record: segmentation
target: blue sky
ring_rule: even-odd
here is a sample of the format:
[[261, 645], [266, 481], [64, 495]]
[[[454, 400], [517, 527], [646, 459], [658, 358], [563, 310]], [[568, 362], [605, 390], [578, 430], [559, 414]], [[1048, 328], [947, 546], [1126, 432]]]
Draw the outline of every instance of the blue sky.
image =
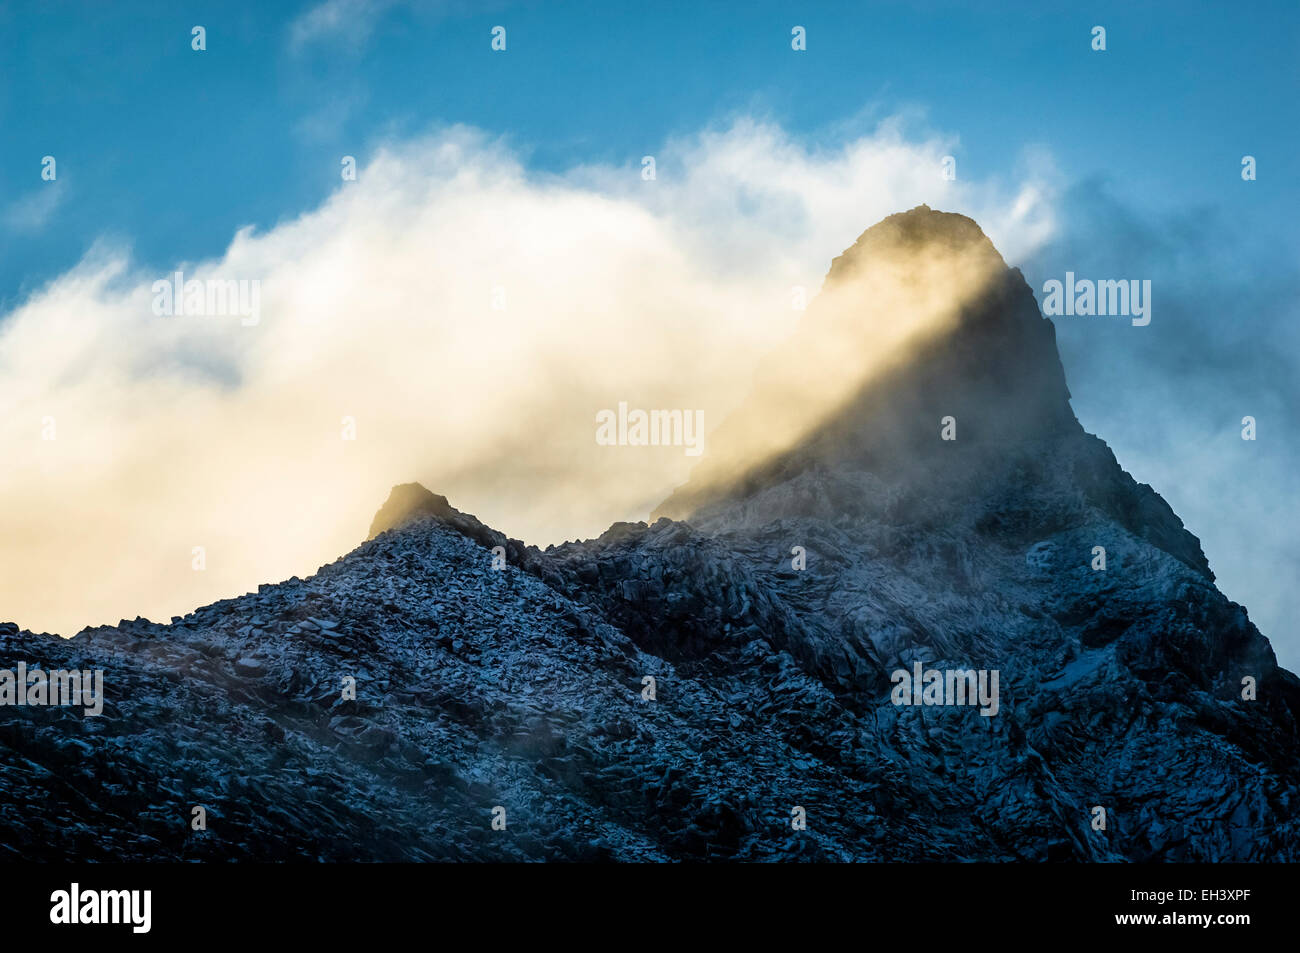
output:
[[[1179, 209], [1198, 202], [1223, 205], [1253, 229], [1292, 238], [1289, 221], [1300, 197], [1295, 125], [1300, 8], [1295, 4], [1126, 3], [947, 3], [543, 4], [343, 3], [341, 29], [296, 44], [294, 26], [319, 3], [21, 3], [0, 5], [8, 61], [0, 91], [0, 176], [10, 203], [40, 190], [40, 158], [54, 154], [66, 195], [40, 228], [6, 229], [0, 268], [0, 301], [6, 302], [68, 268], [103, 234], [131, 241], [141, 261], [158, 264], [216, 253], [240, 225], [270, 226], [318, 203], [336, 185], [339, 154], [363, 157], [378, 138], [458, 121], [511, 136], [539, 168], [562, 168], [580, 162], [633, 163], [670, 137], [738, 112], [757, 112], [809, 137], [834, 136], [837, 124], [858, 117], [914, 110], [932, 127], [958, 135], [959, 174], [974, 178], [1011, 172], [1008, 159], [1042, 143], [1072, 179], [1104, 174], [1130, 203]], [[1243, 153], [1259, 157], [1260, 179], [1246, 188], [1237, 174]], [[792, 56], [789, 28], [797, 23], [808, 30], [808, 51]], [[190, 50], [190, 28], [199, 23], [209, 31], [206, 53]], [[507, 26], [507, 55], [492, 55], [489, 30]], [[1089, 50], [1093, 25], [1107, 26], [1107, 52]]]
[[[1300, 668], [1300, 597], [1288, 589], [1300, 566], [1291, 526], [1300, 461], [1294, 422], [1300, 414], [1296, 209], [1300, 207], [1296, 105], [1300, 92], [1300, 5], [1293, 3], [1027, 3], [657, 4], [423, 2], [419, 0], [326, 0], [306, 3], [0, 3], [6, 49], [0, 115], [0, 332], [18, 308], [97, 248], [129, 249], [132, 268], [146, 275], [223, 255], [241, 226], [263, 234], [325, 205], [340, 189], [339, 157], [351, 153], [365, 167], [380, 149], [461, 123], [505, 139], [529, 175], [561, 174], [585, 166], [636, 172], [643, 154], [659, 154], [668, 170], [675, 144], [744, 116], [771, 123], [810, 155], [827, 153], [899, 116], [915, 142], [938, 136], [951, 143], [960, 179], [1009, 195], [1032, 175], [1050, 184], [1054, 233], [1011, 258], [1035, 288], [1064, 273], [1153, 279], [1156, 301], [1153, 323], [1140, 331], [1118, 324], [1057, 322], [1061, 350], [1079, 419], [1108, 442], [1129, 472], [1156, 487], [1203, 542], [1224, 592], [1245, 604], [1287, 665]], [[1259, 416], [1261, 440], [1247, 445], [1237, 435], [1244, 414]], [[819, 276], [853, 236], [815, 252]], [[790, 50], [791, 27], [806, 27], [807, 51]], [[495, 25], [507, 27], [507, 52], [489, 48]], [[1241, 180], [1242, 156], [1257, 158], [1258, 180]], [[58, 160], [55, 184], [40, 180], [46, 154]], [[1107, 51], [1091, 50], [1093, 26], [1107, 28]], [[190, 49], [194, 25], [206, 27], [206, 51]], [[858, 232], [881, 216], [863, 209]], [[417, 476], [393, 472], [388, 485]]]

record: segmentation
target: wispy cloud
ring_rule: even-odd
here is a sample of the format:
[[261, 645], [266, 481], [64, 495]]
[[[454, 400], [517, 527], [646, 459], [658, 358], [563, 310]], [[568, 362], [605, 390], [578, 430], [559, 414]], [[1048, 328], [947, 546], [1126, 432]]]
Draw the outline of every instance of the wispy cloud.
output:
[[[1275, 582], [1293, 576], [1300, 565], [1300, 547], [1288, 523], [1275, 520], [1300, 471], [1300, 447], [1290, 435], [1300, 411], [1300, 275], [1294, 265], [1295, 247], [1245, 226], [1237, 217], [1206, 206], [1138, 212], [1118, 196], [1114, 184], [1099, 178], [1083, 181], [1058, 195], [1057, 212], [1069, 224], [1025, 262], [1026, 277], [1041, 291], [1044, 280], [1072, 271], [1086, 277], [1143, 278], [1152, 280], [1152, 323], [1140, 329], [1077, 318], [1056, 318], [1057, 334], [1080, 421], [1107, 441], [1124, 467], [1160, 492], [1201, 542], [1224, 593], [1245, 604], [1288, 668], [1300, 663], [1300, 640], [1291, 634], [1297, 607], [1294, 594]], [[1257, 419], [1259, 432], [1256, 441], [1241, 440], [1242, 417]]]
[[398, 0], [326, 0], [309, 8], [292, 21], [289, 28], [289, 46], [295, 53], [317, 44], [333, 44], [356, 49], [364, 45], [373, 32], [376, 19], [395, 4]]
[[311, 111], [296, 121], [292, 128], [295, 136], [302, 141], [314, 144], [334, 142], [342, 136], [349, 123], [353, 121], [369, 100], [368, 94], [364, 90], [358, 89], [337, 96], [327, 106]]
[[64, 202], [68, 193], [68, 184], [61, 179], [51, 182], [46, 182], [12, 202], [3, 210], [2, 219], [5, 227], [16, 232], [31, 232], [38, 231], [47, 225]]
[[299, 54], [313, 48], [347, 51], [354, 54], [364, 50], [385, 18], [400, 10], [426, 26], [447, 16], [482, 15], [502, 9], [506, 4], [502, 0], [324, 0], [307, 9], [291, 21], [288, 32], [288, 45], [291, 52]]

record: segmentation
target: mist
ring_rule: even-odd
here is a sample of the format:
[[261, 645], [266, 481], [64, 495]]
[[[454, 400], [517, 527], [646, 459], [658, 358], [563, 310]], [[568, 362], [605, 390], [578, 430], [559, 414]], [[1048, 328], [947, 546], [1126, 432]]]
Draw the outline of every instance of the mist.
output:
[[[412, 141], [382, 143], [316, 210], [265, 231], [243, 227], [218, 258], [146, 271], [120, 245], [100, 241], [84, 260], [0, 318], [0, 494], [0, 618], [63, 634], [140, 615], [159, 620], [317, 568], [356, 547], [393, 484], [416, 480], [509, 535], [540, 545], [599, 534], [613, 521], [643, 519], [701, 462], [678, 446], [602, 446], [595, 440], [597, 416], [620, 405], [701, 412], [707, 461], [708, 435], [751, 389], [759, 360], [792, 335], [834, 258], [879, 218], [923, 203], [973, 216], [1012, 265], [1054, 231], [1049, 187], [1031, 174], [1006, 184], [944, 180], [940, 169], [953, 141], [909, 134], [895, 121], [831, 145], [802, 143], [771, 124], [742, 119], [662, 145], [650, 180], [640, 160], [540, 175], [509, 144], [465, 127], [444, 128]], [[791, 416], [778, 438], [787, 442], [835, 401], [839, 387], [943, 318], [952, 288], [936, 282], [934, 304], [854, 341], [844, 376], [818, 383], [818, 399]], [[180, 270], [186, 280], [258, 282], [258, 316], [156, 313], [153, 285]]]
[[[1080, 274], [1143, 276], [1152, 280], [1156, 304], [1149, 327], [1074, 318], [1055, 318], [1058, 340], [1080, 423], [1106, 440], [1124, 468], [1161, 494], [1202, 544], [1221, 591], [1247, 607], [1250, 618], [1272, 642], [1280, 662], [1293, 670], [1300, 666], [1300, 639], [1292, 632], [1297, 600], [1290, 587], [1278, 584], [1300, 571], [1300, 550], [1289, 520], [1277, 516], [1290, 508], [1300, 462], [1293, 426], [1300, 409], [1300, 334], [1297, 323], [1300, 282], [1294, 237], [1273, 234], [1252, 221], [1209, 206], [1141, 211], [1120, 198], [1114, 182], [1094, 177], [1055, 194], [1057, 218], [1070, 222], [1022, 262], [1029, 282], [1039, 292], [1045, 280], [1072, 268]], [[1242, 440], [1242, 417], [1258, 420], [1258, 440]]]

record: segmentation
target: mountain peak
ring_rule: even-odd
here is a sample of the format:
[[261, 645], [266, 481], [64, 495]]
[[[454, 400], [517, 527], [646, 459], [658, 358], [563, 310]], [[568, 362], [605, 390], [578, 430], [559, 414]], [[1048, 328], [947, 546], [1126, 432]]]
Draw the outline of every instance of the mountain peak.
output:
[[399, 528], [420, 516], [431, 516], [447, 519], [459, 515], [459, 511], [451, 507], [446, 497], [433, 493], [419, 483], [412, 482], [394, 486], [388, 498], [373, 519], [367, 539], [372, 538], [386, 531]]
[[[1104, 442], [1084, 432], [1074, 415], [1051, 321], [1042, 316], [1032, 290], [1018, 269], [1010, 268], [973, 219], [921, 206], [887, 217], [864, 232], [831, 266], [824, 288], [792, 339], [760, 369], [753, 393], [710, 437], [708, 454], [681, 486], [653, 512], [718, 532], [742, 518], [779, 520], [788, 516], [792, 498], [809, 492], [808, 474], [817, 474], [818, 493], [859, 493], [863, 474], [897, 505], [927, 511], [935, 519], [959, 520], [986, 507], [988, 525], [1016, 524], [1029, 533], [1082, 518], [1083, 509], [1098, 510], [1212, 579], [1199, 544], [1158, 494], [1125, 474]], [[836, 498], [829, 509], [860, 510], [861, 500]], [[1009, 497], [1035, 501], [1011, 514], [1003, 507]]]
[[1005, 263], [993, 244], [974, 220], [964, 215], [931, 209], [928, 205], [923, 204], [906, 211], [889, 215], [862, 233], [852, 246], [833, 260], [827, 278], [828, 284], [852, 278], [863, 263], [884, 261], [897, 268], [901, 258], [925, 251], [942, 250], [951, 253], [971, 253], [986, 260], [990, 267], [1005, 267]]
[[1017, 269], [1011, 269], [972, 218], [920, 206], [875, 223], [832, 263], [824, 285], [792, 338], [760, 368], [752, 394], [710, 439], [709, 455], [657, 513], [683, 519], [709, 499], [746, 494], [756, 484], [817, 465], [885, 470], [911, 464], [970, 467], [970, 454], [997, 452], [1047, 434], [1080, 430], [1073, 414], [1051, 322], [1041, 316], [1034, 295]]

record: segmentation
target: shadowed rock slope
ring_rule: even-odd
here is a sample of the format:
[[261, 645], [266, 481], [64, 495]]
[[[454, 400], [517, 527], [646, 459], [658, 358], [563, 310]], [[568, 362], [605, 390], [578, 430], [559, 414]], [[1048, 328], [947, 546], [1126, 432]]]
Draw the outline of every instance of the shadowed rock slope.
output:
[[[305, 580], [293, 579], [159, 625], [140, 619], [59, 639], [0, 624], [0, 668], [103, 669], [106, 704], [99, 718], [68, 707], [0, 707], [0, 849], [8, 858], [402, 860], [1300, 860], [1300, 688], [1240, 607], [1219, 594], [1199, 544], [1153, 489], [1135, 482], [1073, 416], [1053, 333], [1017, 269], [1007, 269], [973, 221], [920, 207], [879, 223], [833, 264], [826, 288], [849, 288], [881, 261], [899, 269], [934, 247], [977, 256], [990, 278], [962, 302], [954, 322], [848, 394], [797, 443], [740, 468], [705, 464], [665, 502], [654, 524], [617, 524], [598, 539], [539, 550], [509, 539], [415, 483], [396, 487], [362, 546]], [[970, 705], [893, 705], [890, 673], [914, 667], [998, 671], [998, 713], [986, 718]], [[711, 438], [709, 455], [761, 427], [764, 386], [786, 386], [776, 362], [758, 377], [754, 398]], [[790, 348], [822, 348], [830, 326], [853, 316], [812, 307]], [[192, 807], [206, 807], [207, 831], [191, 830]], [[955, 417], [955, 440], [941, 439], [941, 418]], [[807, 830], [791, 829], [793, 807], [805, 808]], [[505, 808], [506, 830], [491, 828], [495, 807]], [[1093, 829], [1094, 807], [1106, 808], [1106, 829]], [[1257, 699], [1242, 699], [1245, 677], [1256, 680]]]

